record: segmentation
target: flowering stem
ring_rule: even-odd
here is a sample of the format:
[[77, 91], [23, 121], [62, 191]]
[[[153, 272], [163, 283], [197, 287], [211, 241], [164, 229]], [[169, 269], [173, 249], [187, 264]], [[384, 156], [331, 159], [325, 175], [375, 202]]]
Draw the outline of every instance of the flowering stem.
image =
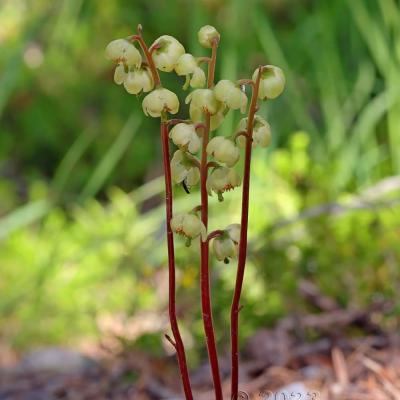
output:
[[244, 167], [242, 201], [241, 223], [237, 272], [233, 299], [231, 309], [231, 399], [238, 400], [239, 355], [238, 342], [238, 325], [240, 306], [240, 299], [244, 276], [247, 251], [247, 238], [248, 222], [249, 200], [250, 174], [252, 146], [252, 140], [254, 120], [255, 114], [257, 110], [257, 101], [261, 75], [262, 67], [260, 67], [257, 79], [253, 87], [252, 96], [249, 112], [246, 134], [246, 141]]
[[[190, 381], [184, 347], [178, 324], [176, 313], [176, 286], [175, 265], [174, 244], [173, 233], [170, 224], [173, 212], [172, 183], [169, 150], [168, 123], [166, 116], [164, 114], [161, 119], [160, 129], [162, 146], [164, 174], [165, 178], [166, 206], [166, 223], [169, 273], [169, 314], [171, 329], [174, 337], [174, 341], [168, 339], [176, 350], [181, 377], [186, 400], [193, 400], [193, 396], [191, 388]], [[131, 40], [138, 41], [142, 49], [151, 72], [156, 87], [161, 85], [160, 77], [149, 49], [142, 36], [142, 28], [140, 24], [138, 27], [138, 34], [131, 37]]]
[[[209, 243], [207, 239], [205, 242], [200, 241], [201, 251], [201, 266], [200, 277], [201, 293], [202, 315], [205, 334], [206, 335], [207, 347], [214, 386], [216, 400], [223, 400], [222, 387], [219, 369], [219, 365], [212, 316], [209, 270]], [[209, 139], [210, 127], [210, 121], [211, 117], [209, 113], [205, 111], [205, 127], [203, 131], [200, 174], [201, 174], [200, 190], [201, 192], [201, 219], [207, 230], [208, 224], [208, 194], [206, 185], [208, 174], [208, 159], [206, 150]], [[218, 41], [214, 40], [212, 48], [212, 57], [209, 64], [208, 77], [208, 88], [212, 87], [214, 83], [214, 79]]]
[[168, 254], [169, 276], [169, 315], [171, 327], [174, 339], [174, 342], [170, 341], [174, 346], [176, 350], [183, 387], [186, 399], [189, 400], [193, 400], [184, 346], [179, 329], [176, 313], [176, 284], [175, 267], [174, 244], [173, 233], [170, 224], [173, 210], [172, 199], [172, 184], [169, 154], [169, 148], [168, 127], [166, 122], [162, 121], [160, 130], [161, 136], [163, 156], [163, 161], [165, 181], [166, 201], [166, 222], [167, 238]]
[[214, 38], [212, 42], [212, 52], [211, 59], [209, 63], [208, 74], [208, 79], [207, 84], [208, 88], [212, 88], [214, 85], [215, 71], [216, 63], [217, 51], [219, 43], [219, 39], [218, 38]]
[[140, 45], [144, 54], [150, 70], [152, 74], [155, 86], [157, 87], [161, 85], [160, 77], [156, 67], [150, 51], [142, 36], [142, 30], [140, 25], [138, 28], [138, 34], [130, 37], [131, 40], [139, 42]]
[[[201, 242], [201, 293], [202, 315], [205, 333], [207, 342], [207, 346], [214, 386], [216, 400], [223, 400], [222, 389], [216, 345], [213, 325], [210, 288], [209, 267], [209, 241]], [[200, 174], [201, 172], [201, 219], [206, 228], [208, 227], [208, 194], [206, 185], [208, 172], [206, 147], [208, 142], [210, 127], [210, 114], [206, 112], [206, 123], [207, 129], [204, 130]]]

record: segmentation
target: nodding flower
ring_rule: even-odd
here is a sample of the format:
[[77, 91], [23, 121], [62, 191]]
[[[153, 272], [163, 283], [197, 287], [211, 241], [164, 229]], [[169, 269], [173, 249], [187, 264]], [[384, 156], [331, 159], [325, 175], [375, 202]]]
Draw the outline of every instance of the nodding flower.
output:
[[158, 69], [167, 72], [172, 72], [178, 60], [185, 52], [183, 45], [175, 38], [171, 36], [167, 35], [163, 35], [156, 40], [153, 44], [154, 50], [152, 56], [155, 64]]
[[229, 80], [222, 80], [218, 82], [214, 88], [215, 97], [221, 102], [225, 104], [229, 108], [235, 110], [239, 108], [243, 114], [246, 110], [248, 100], [246, 94], [235, 84]]
[[187, 96], [185, 100], [186, 104], [190, 103], [189, 111], [190, 117], [193, 122], [205, 122], [205, 113], [210, 114], [210, 131], [217, 129], [222, 123], [224, 119], [225, 115], [227, 111], [223, 103], [219, 102], [216, 98], [213, 90], [209, 89], [196, 89]]
[[171, 173], [173, 181], [178, 184], [183, 183], [189, 187], [196, 185], [200, 179], [200, 174], [198, 166], [199, 160], [195, 157], [181, 150], [177, 150], [171, 160]]
[[127, 92], [131, 94], [139, 94], [141, 91], [146, 92], [153, 90], [154, 86], [154, 81], [150, 70], [147, 66], [146, 68], [133, 69], [126, 74], [124, 81], [124, 86]]
[[213, 241], [213, 249], [217, 259], [226, 263], [229, 263], [229, 260], [237, 257], [238, 251], [238, 246], [240, 238], [240, 224], [232, 224], [225, 228], [225, 229], [221, 235], [216, 237]]
[[109, 43], [106, 48], [105, 52], [106, 58], [111, 60], [117, 63], [121, 63], [129, 67], [134, 67], [139, 68], [142, 62], [142, 57], [140, 53], [133, 44], [125, 39], [116, 39]]
[[207, 238], [207, 234], [206, 229], [199, 217], [194, 214], [188, 213], [182, 213], [176, 215], [171, 219], [170, 223], [172, 231], [179, 235], [183, 236], [190, 240], [200, 236], [203, 243]]
[[205, 86], [206, 81], [206, 77], [204, 72], [199, 66], [195, 58], [189, 53], [185, 53], [179, 58], [175, 66], [176, 73], [180, 76], [186, 76], [186, 82], [184, 86], [185, 90], [188, 86], [188, 82], [192, 88], [201, 88]]
[[234, 169], [226, 167], [218, 167], [213, 170], [210, 174], [207, 180], [207, 189], [209, 194], [211, 195], [213, 191], [217, 194], [220, 201], [224, 200], [222, 194], [227, 191], [233, 190], [236, 187], [240, 186], [241, 182], [241, 179], [237, 172]]
[[[271, 128], [269, 124], [266, 120], [259, 116], [255, 115], [253, 126], [253, 132], [252, 136], [253, 140], [252, 147], [268, 147], [271, 142]], [[239, 123], [237, 129], [237, 133], [242, 132], [247, 130], [248, 118], [243, 118]], [[241, 135], [237, 137], [236, 141], [239, 146], [244, 147], [245, 143], [245, 136]]]
[[179, 102], [178, 98], [175, 93], [167, 89], [163, 88], [158, 88], [149, 93], [143, 100], [142, 105], [143, 110], [146, 116], [149, 115], [152, 117], [160, 117], [163, 113], [167, 112], [171, 114], [176, 114], [179, 110]]
[[169, 136], [172, 140], [174, 144], [184, 151], [188, 150], [191, 153], [195, 153], [199, 150], [201, 142], [199, 137], [196, 131], [195, 124], [179, 123], [173, 127], [170, 131]]
[[229, 167], [231, 167], [236, 164], [240, 156], [240, 152], [238, 148], [233, 141], [225, 137], [219, 136], [211, 139], [206, 148], [207, 154], [213, 156], [215, 160], [219, 162], [224, 163]]
[[196, 89], [187, 96], [185, 100], [186, 104], [190, 103], [190, 109], [189, 111], [192, 115], [193, 110], [197, 109], [203, 112], [206, 112], [212, 115], [216, 114], [219, 111], [220, 105], [215, 96], [213, 90], [209, 89]]
[[[285, 85], [285, 77], [282, 69], [276, 66], [271, 65], [267, 65], [262, 68], [260, 84], [258, 95], [259, 99], [273, 99], [279, 96], [283, 92]], [[252, 78], [255, 83], [259, 73], [259, 69], [256, 69], [253, 74]]]

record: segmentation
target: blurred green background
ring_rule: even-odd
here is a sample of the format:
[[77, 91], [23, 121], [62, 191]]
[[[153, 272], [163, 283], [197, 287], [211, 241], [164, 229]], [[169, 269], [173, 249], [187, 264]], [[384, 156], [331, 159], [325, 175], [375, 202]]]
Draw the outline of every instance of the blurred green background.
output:
[[[141, 116], [141, 98], [130, 95], [112, 82], [113, 66], [103, 58], [107, 42], [133, 33], [138, 23], [143, 23], [145, 39], [150, 43], [163, 33], [176, 36], [194, 55], [208, 55], [197, 43], [197, 31], [203, 24], [214, 24], [222, 35], [216, 78], [246, 79], [260, 63], [280, 65], [288, 79], [284, 96], [262, 105], [260, 114], [269, 119], [273, 129], [273, 145], [267, 150], [255, 150], [252, 174], [249, 257], [241, 318], [242, 338], [290, 313], [301, 313], [306, 310], [295, 289], [299, 278], [310, 279], [345, 306], [364, 307], [376, 299], [396, 300], [400, 289], [400, 211], [400, 6], [396, 0], [232, 0], [106, 1], [84, 0], [0, 0], [0, 343], [20, 352], [38, 345], [59, 344], [79, 346], [100, 340], [152, 349], [156, 355], [163, 351], [162, 333], [168, 331], [164, 217], [158, 121]], [[177, 239], [179, 283], [178, 300], [182, 329], [192, 362], [205, 357], [198, 288], [198, 258], [195, 244], [189, 250]], [[226, 265], [212, 261], [212, 284], [217, 335], [223, 350], [227, 348], [229, 312], [236, 265]], [[240, 189], [228, 194], [223, 205], [211, 199], [211, 228], [223, 227], [240, 219]], [[176, 210], [186, 210], [199, 203], [196, 191], [189, 197], [176, 187]], [[231, 112], [221, 129], [223, 134], [231, 134], [240, 115]], [[180, 92], [183, 82], [175, 76], [162, 76], [166, 86]], [[393, 327], [400, 308], [380, 322]]]

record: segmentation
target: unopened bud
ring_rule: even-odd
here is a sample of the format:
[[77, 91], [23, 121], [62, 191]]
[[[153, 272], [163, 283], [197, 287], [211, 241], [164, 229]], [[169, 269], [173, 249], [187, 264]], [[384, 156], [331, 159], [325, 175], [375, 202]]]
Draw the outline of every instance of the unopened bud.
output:
[[202, 46], [207, 48], [211, 48], [214, 40], [220, 40], [220, 35], [218, 31], [217, 31], [215, 27], [208, 25], [204, 25], [198, 32], [198, 38], [199, 42]]

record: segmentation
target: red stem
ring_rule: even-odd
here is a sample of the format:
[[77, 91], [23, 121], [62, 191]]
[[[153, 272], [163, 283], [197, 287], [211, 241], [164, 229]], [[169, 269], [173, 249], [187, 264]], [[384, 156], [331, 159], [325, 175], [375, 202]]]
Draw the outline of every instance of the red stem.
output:
[[[200, 273], [201, 277], [201, 292], [202, 314], [203, 321], [207, 344], [209, 358], [214, 385], [216, 400], [223, 400], [222, 387], [219, 369], [218, 357], [215, 339], [212, 314], [209, 269], [209, 241], [201, 242], [201, 269]], [[208, 194], [206, 185], [208, 172], [207, 164], [208, 164], [206, 149], [209, 137], [210, 123], [210, 114], [206, 113], [206, 125], [207, 129], [204, 130], [200, 174], [201, 172], [201, 219], [206, 228], [208, 227]]]
[[[160, 128], [162, 146], [164, 174], [165, 178], [166, 206], [166, 224], [167, 238], [168, 256], [169, 278], [169, 314], [171, 329], [173, 334], [174, 340], [173, 344], [176, 350], [181, 378], [186, 400], [193, 400], [193, 398], [184, 347], [178, 324], [176, 313], [176, 282], [175, 265], [174, 244], [173, 233], [170, 224], [173, 213], [172, 183], [170, 163], [169, 150], [168, 123], [162, 117]], [[141, 34], [142, 28], [140, 24], [138, 27], [138, 34], [130, 38], [139, 42], [147, 61], [149, 67], [152, 73], [154, 82], [156, 87], [161, 85], [160, 77], [155, 65], [150, 51]]]
[[153, 77], [155, 87], [157, 87], [161, 85], [159, 74], [156, 67], [150, 51], [141, 34], [140, 32], [139, 34], [131, 36], [131, 40], [133, 40], [138, 41], [142, 49]]
[[170, 322], [175, 344], [181, 377], [183, 385], [185, 396], [187, 400], [193, 400], [193, 398], [184, 347], [179, 328], [176, 313], [176, 284], [175, 267], [174, 242], [173, 233], [170, 224], [173, 212], [172, 197], [172, 185], [169, 152], [169, 147], [168, 128], [166, 122], [161, 122], [161, 136], [163, 156], [163, 161], [165, 180], [166, 202], [166, 223], [167, 237], [168, 255], [169, 277], [169, 314]]
[[258, 77], [253, 89], [248, 119], [246, 141], [243, 182], [241, 222], [238, 263], [235, 287], [231, 310], [231, 399], [238, 400], [239, 357], [238, 338], [238, 328], [240, 305], [240, 299], [244, 276], [247, 251], [247, 238], [248, 222], [249, 200], [250, 176], [252, 145], [253, 126], [255, 114], [257, 110], [257, 104], [258, 92], [260, 83], [262, 67], [260, 67]]
[[[212, 316], [209, 269], [209, 243], [207, 239], [206, 242], [200, 241], [201, 253], [201, 263], [200, 280], [201, 292], [202, 314], [204, 329], [206, 338], [207, 346], [213, 381], [216, 400], [223, 400], [222, 387], [219, 369], [219, 365]], [[202, 145], [201, 164], [200, 172], [201, 176], [200, 188], [201, 194], [201, 219], [206, 228], [208, 227], [208, 194], [206, 185], [208, 174], [208, 159], [206, 150], [209, 139], [210, 127], [210, 115], [207, 111], [205, 114], [205, 127], [203, 131]], [[208, 88], [212, 87], [214, 83], [215, 70], [218, 42], [216, 39], [213, 43], [211, 60], [209, 64], [208, 75]]]

